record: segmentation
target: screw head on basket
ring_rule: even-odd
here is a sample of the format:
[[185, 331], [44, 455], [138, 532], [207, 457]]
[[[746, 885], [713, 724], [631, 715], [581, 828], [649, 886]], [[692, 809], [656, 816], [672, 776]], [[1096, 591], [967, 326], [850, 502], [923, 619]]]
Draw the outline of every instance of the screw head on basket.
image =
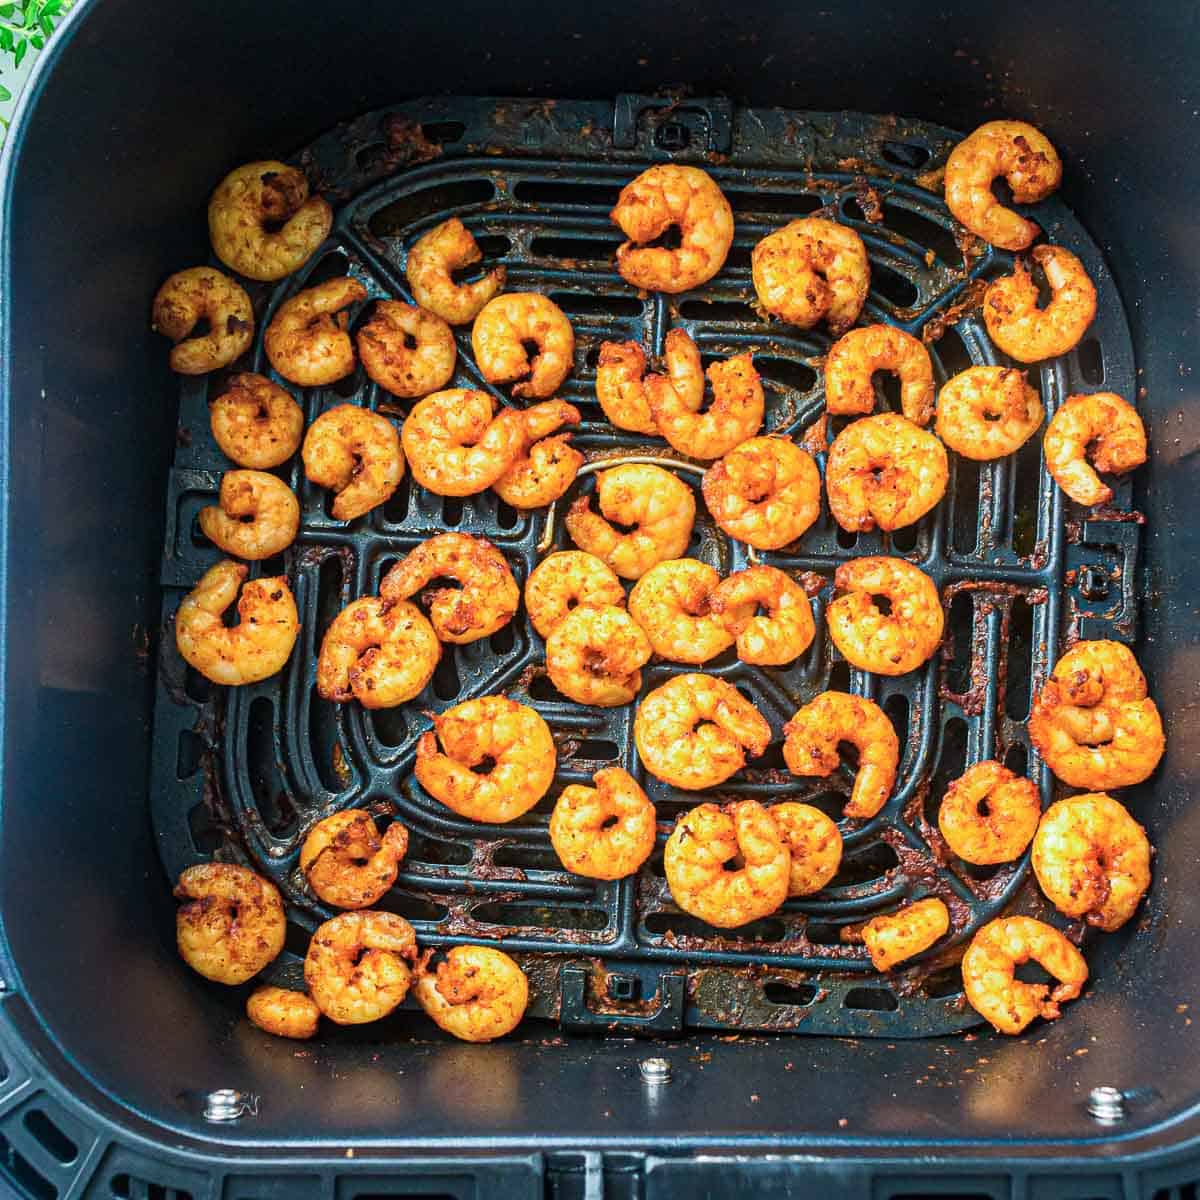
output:
[[669, 1060], [661, 1057], [652, 1057], [641, 1060], [639, 1064], [639, 1071], [644, 1081], [648, 1083], [665, 1083], [670, 1081], [672, 1070]]
[[211, 1122], [228, 1122], [235, 1121], [248, 1114], [253, 1115], [257, 1113], [257, 1097], [242, 1092], [235, 1089], [226, 1088], [212, 1091], [205, 1096], [203, 1115], [205, 1119]]
[[1126, 1115], [1125, 1095], [1121, 1090], [1110, 1086], [1097, 1086], [1090, 1090], [1086, 1105], [1089, 1115], [1099, 1122], [1114, 1123], [1123, 1120]]

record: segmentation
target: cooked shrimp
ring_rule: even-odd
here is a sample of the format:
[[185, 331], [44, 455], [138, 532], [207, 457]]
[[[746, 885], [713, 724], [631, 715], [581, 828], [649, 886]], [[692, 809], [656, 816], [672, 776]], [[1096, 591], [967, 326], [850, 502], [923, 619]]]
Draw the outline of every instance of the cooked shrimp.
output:
[[605, 607], [625, 605], [625, 593], [617, 576], [607, 565], [593, 555], [580, 551], [561, 551], [547, 556], [531, 573], [525, 588], [525, 604], [532, 626], [541, 637], [547, 638], [556, 626], [577, 606]]
[[876, 916], [862, 927], [862, 936], [876, 970], [884, 972], [926, 950], [942, 937], [949, 930], [949, 912], [944, 902], [936, 898], [927, 898], [907, 905], [893, 913]]
[[790, 801], [774, 805], [769, 812], [790, 855], [788, 895], [792, 897], [809, 895], [819, 891], [834, 878], [841, 864], [842, 852], [842, 838], [836, 824], [825, 814], [811, 805]]
[[421, 307], [436, 314], [453, 326], [471, 323], [481, 310], [504, 286], [506, 271], [503, 266], [496, 267], [476, 281], [456, 283], [451, 273], [479, 262], [482, 256], [475, 239], [458, 218], [454, 217], [436, 226], [421, 236], [407, 252], [406, 275], [414, 298]]
[[225, 391], [211, 404], [210, 423], [215, 440], [223, 453], [241, 467], [265, 470], [285, 463], [300, 447], [304, 426], [304, 412], [287, 390], [260, 375], [246, 372], [231, 377]]
[[589, 878], [613, 881], [635, 874], [654, 849], [656, 834], [656, 815], [654, 807], [642, 789], [628, 772], [616, 767], [599, 770], [594, 777], [595, 788], [574, 784], [564, 789], [557, 800], [549, 824], [549, 835], [554, 849], [567, 871]]
[[263, 281], [279, 280], [303, 266], [329, 233], [334, 215], [328, 202], [321, 197], [309, 195], [309, 184], [303, 172], [276, 160], [249, 163], [230, 172], [215, 189], [208, 206], [208, 227], [213, 250], [223, 263], [247, 278]]
[[1051, 299], [1044, 309], [1039, 306], [1038, 289], [1025, 262], [1018, 258], [1012, 275], [999, 278], [988, 286], [984, 300], [984, 318], [989, 337], [1001, 351], [1020, 362], [1033, 363], [1067, 353], [1077, 345], [1094, 319], [1096, 308], [1096, 290], [1079, 259], [1069, 251], [1057, 246], [1039, 245], [1030, 254], [1042, 268], [1051, 291]]
[[810, 455], [786, 437], [751, 437], [706, 470], [701, 487], [707, 507], [717, 525], [728, 535], [759, 549], [777, 550], [796, 540], [813, 524], [820, 512], [821, 479], [817, 466]]
[[386, 912], [364, 910], [340, 914], [322, 924], [313, 934], [305, 959], [304, 974], [309, 993], [324, 1015], [339, 1025], [359, 1024], [381, 1019], [394, 1010], [406, 997], [412, 978], [411, 968], [419, 958], [414, 930], [405, 918]]
[[633, 617], [622, 607], [576, 607], [556, 625], [546, 640], [546, 665], [551, 682], [562, 694], [582, 704], [609, 707], [630, 703], [641, 689], [641, 668], [652, 655], [651, 641]]
[[[916, 669], [931, 657], [942, 640], [944, 614], [938, 591], [930, 577], [906, 560], [882, 556], [866, 556], [842, 563], [835, 573], [836, 598], [828, 606], [826, 615], [828, 630], [837, 648], [850, 663], [860, 669], [886, 675], [900, 675]], [[875, 598], [882, 597], [891, 605], [886, 615]]]
[[257, 989], [251, 994], [246, 1003], [246, 1014], [250, 1021], [261, 1030], [275, 1036], [293, 1039], [307, 1039], [316, 1035], [321, 1011], [306, 993], [273, 986], [265, 986]]
[[366, 289], [358, 280], [348, 277], [332, 279], [300, 292], [280, 305], [264, 334], [264, 349], [273, 368], [286, 379], [304, 387], [316, 387], [330, 384], [352, 373], [355, 368], [354, 348], [347, 330], [348, 316], [344, 310], [367, 299]]
[[441, 588], [423, 595], [422, 600], [428, 603], [432, 627], [441, 641], [464, 644], [490, 636], [509, 622], [519, 607], [520, 593], [507, 561], [499, 550], [487, 539], [451, 532], [429, 538], [388, 570], [380, 584], [380, 595], [386, 604], [409, 598], [435, 579], [449, 578], [459, 583], [460, 588]]
[[[704, 170], [695, 167], [667, 164], [650, 167], [624, 187], [610, 216], [629, 240], [617, 248], [617, 270], [627, 282], [638, 289], [676, 294], [699, 286], [719, 273], [731, 247], [734, 229], [732, 209], [716, 183]], [[644, 245], [666, 234], [673, 228], [679, 231], [680, 243], [677, 249]]]
[[1038, 390], [1029, 384], [1026, 372], [998, 366], [973, 366], [959, 373], [943, 386], [938, 396], [935, 431], [945, 444], [964, 457], [980, 461], [996, 459], [1014, 453], [1038, 430], [1044, 417], [1044, 410]]
[[368, 376], [379, 386], [395, 396], [409, 398], [424, 396], [442, 389], [453, 377], [457, 352], [453, 333], [448, 323], [438, 316], [419, 307], [392, 300], [376, 301], [372, 316], [359, 330], [356, 337], [358, 353]]
[[895, 781], [899, 759], [899, 741], [890, 720], [879, 706], [867, 698], [827, 690], [799, 709], [784, 727], [784, 758], [790, 772], [799, 776], [827, 777], [840, 767], [838, 743], [848, 743], [858, 751], [858, 765], [850, 798], [842, 810], [847, 818], [863, 819], [875, 816], [887, 801]]
[[524, 510], [547, 506], [568, 490], [584, 460], [584, 456], [569, 445], [570, 433], [547, 436], [565, 424], [577, 424], [580, 419], [579, 410], [565, 401], [551, 400], [532, 406], [520, 413], [524, 422], [525, 440], [520, 455], [508, 469], [492, 486], [501, 499], [515, 508]]
[[336, 491], [331, 513], [338, 521], [350, 521], [383, 504], [394, 494], [404, 474], [405, 460], [400, 438], [391, 422], [383, 416], [352, 404], [342, 404], [323, 412], [312, 422], [304, 439], [302, 454], [306, 476], [312, 482]]
[[288, 659], [295, 644], [300, 626], [295, 600], [284, 576], [245, 581], [237, 607], [240, 622], [231, 628], [224, 625], [223, 614], [232, 605], [247, 574], [247, 566], [224, 559], [208, 570], [180, 605], [175, 622], [177, 647], [184, 660], [214, 683], [235, 686], [261, 681], [280, 671]]
[[672, 899], [681, 909], [717, 928], [734, 928], [774, 913], [788, 896], [790, 875], [790, 852], [769, 812], [754, 800], [744, 800], [721, 807], [711, 803], [703, 803], [682, 816], [668, 839], [664, 854], [664, 868]]
[[363, 597], [350, 603], [338, 613], [322, 639], [316, 671], [317, 690], [324, 699], [341, 702], [357, 699], [366, 709], [392, 708], [417, 696], [431, 680], [441, 655], [441, 646], [430, 623], [416, 606], [403, 600], [384, 601], [375, 597]]
[[[716, 586], [711, 595], [710, 607], [730, 635], [735, 636], [738, 656], [744, 663], [779, 666], [792, 662], [810, 646], [816, 633], [810, 601], [804, 589], [782, 570], [766, 565], [758, 565], [732, 574]], [[759, 606], [767, 611], [762, 616], [755, 613]]]
[[[568, 533], [581, 550], [594, 554], [624, 579], [638, 579], [657, 563], [682, 556], [690, 540], [697, 507], [693, 490], [668, 471], [650, 464], [624, 464], [599, 473], [595, 489], [601, 516], [591, 511], [591, 496], [580, 496], [571, 506], [564, 520]], [[608, 522], [613, 521], [629, 528], [621, 533]]]
[[[175, 273], [166, 280], [155, 295], [152, 307], [152, 329], [170, 338], [175, 345], [168, 358], [171, 369], [180, 374], [200, 375], [228, 365], [250, 348], [254, 331], [254, 315], [249, 297], [237, 283], [211, 267], [198, 267]], [[209, 331], [204, 335], [188, 338], [190, 333], [201, 320], [208, 320]]]
[[363, 809], [346, 809], [322, 819], [307, 834], [300, 853], [300, 868], [313, 892], [326, 903], [342, 909], [361, 909], [371, 906], [383, 896], [395, 881], [399, 866], [407, 852], [409, 837], [407, 829], [398, 820], [391, 823], [381, 836], [370, 814]]
[[835, 338], [851, 327], [859, 316], [869, 290], [870, 268], [865, 247], [857, 232], [834, 221], [814, 216], [795, 220], [759, 241], [752, 251], [752, 276], [760, 306], [776, 317], [805, 329], [824, 319]]
[[1144, 424], [1133, 406], [1112, 392], [1069, 396], [1052, 416], [1044, 438], [1046, 468], [1064, 492], [1078, 503], [1088, 506], [1109, 503], [1114, 491], [1099, 478], [1097, 471], [1124, 475], [1147, 460], [1147, 442]]
[[298, 500], [289, 486], [273, 474], [250, 470], [231, 470], [223, 475], [219, 492], [219, 504], [201, 509], [198, 518], [201, 531], [224, 552], [248, 560], [261, 560], [280, 553], [295, 540], [299, 527], [300, 515]]
[[204, 863], [183, 870], [173, 894], [182, 902], [176, 917], [177, 947], [185, 962], [205, 978], [230, 985], [242, 984], [274, 960], [283, 949], [287, 922], [280, 894], [274, 884], [244, 866], [221, 863]]
[[903, 415], [917, 426], [925, 426], [933, 415], [934, 387], [932, 363], [928, 352], [921, 340], [898, 328], [883, 323], [849, 330], [831, 347], [825, 361], [825, 409], [832, 414], [870, 414], [875, 408], [876, 396], [872, 381], [875, 372], [887, 370], [900, 379], [900, 396]]
[[[535, 710], [502, 696], [494, 695], [469, 700], [433, 717], [434, 731], [424, 733], [417, 744], [415, 778], [431, 795], [459, 815], [479, 822], [504, 823], [514, 820], [536, 805], [552, 784], [556, 766], [556, 749], [548, 725]], [[480, 774], [472, 769], [490, 760], [491, 770]]]
[[988, 760], [974, 765], [949, 785], [939, 809], [938, 826], [952, 852], [971, 864], [986, 865], [1011, 862], [1023, 854], [1035, 834], [1041, 815], [1041, 802], [1037, 787], [1031, 780], [1018, 776], [999, 762]]
[[698, 665], [716, 656], [733, 644], [735, 635], [725, 622], [749, 621], [754, 609], [748, 602], [723, 620], [710, 609], [710, 599], [721, 578], [714, 568], [698, 560], [684, 558], [665, 561], [654, 566], [635, 584], [628, 598], [629, 614], [646, 633], [656, 654], [669, 661]]
[[[568, 375], [573, 365], [575, 338], [569, 319], [555, 303], [539, 293], [511, 293], [498, 296], [488, 302], [476, 318], [472, 330], [472, 346], [477, 364], [485, 379], [494, 384], [517, 382], [511, 391], [514, 397], [546, 398], [552, 396]], [[537, 351], [531, 362], [526, 347], [527, 342], [536, 345]]]
[[947, 161], [945, 171], [945, 201], [953, 216], [970, 231], [996, 247], [1012, 251], [1026, 250], [1040, 232], [1039, 226], [1001, 204], [992, 191], [994, 180], [1003, 175], [1017, 204], [1031, 204], [1046, 198], [1059, 187], [1062, 175], [1062, 164], [1052, 144], [1037, 128], [1021, 121], [997, 120], [981, 125], [954, 148]]
[[434, 973], [421, 973], [414, 986], [414, 994], [426, 1013], [442, 1029], [463, 1041], [479, 1043], [502, 1037], [517, 1027], [528, 1005], [528, 982], [519, 965], [508, 955], [493, 947], [460, 945], [451, 948]]
[[886, 413], [855, 420], [833, 440], [826, 466], [826, 481], [830, 510], [841, 527], [850, 531], [868, 531], [877, 527], [890, 531], [914, 523], [936, 506], [944, 494], [948, 479], [948, 461], [944, 447], [936, 437], [898, 414]]
[[[639, 343], [630, 341], [621, 343], [605, 342], [601, 345], [596, 374], [597, 397], [609, 421], [618, 428], [651, 435], [660, 433], [646, 391], [646, 357]], [[692, 412], [698, 412], [703, 402], [704, 378], [699, 352], [691, 338], [683, 330], [670, 330], [664, 342], [664, 362], [667, 378], [678, 402]]]
[[[1025, 915], [994, 919], [976, 933], [962, 960], [962, 974], [967, 1001], [1001, 1033], [1019, 1034], [1036, 1018], [1051, 1020], [1060, 1016], [1059, 1004], [1078, 997], [1088, 977], [1087, 964], [1076, 947], [1059, 930]], [[1052, 992], [1048, 984], [1023, 982], [1015, 978], [1016, 968], [1032, 959], [1059, 982]]]
[[719, 678], [696, 673], [674, 676], [648, 694], [639, 706], [635, 720], [635, 741], [644, 766], [656, 777], [673, 786], [686, 790], [701, 790], [719, 785], [743, 767], [747, 751], [754, 758], [764, 753], [771, 739], [770, 725], [754, 706], [731, 684]]

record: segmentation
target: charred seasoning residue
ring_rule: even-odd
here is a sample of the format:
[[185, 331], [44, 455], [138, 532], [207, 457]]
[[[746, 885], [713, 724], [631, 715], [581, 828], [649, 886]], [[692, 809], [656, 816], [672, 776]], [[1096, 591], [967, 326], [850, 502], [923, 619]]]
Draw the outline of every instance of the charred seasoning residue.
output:
[[853, 186], [857, 200], [867, 222], [874, 224], [881, 224], [884, 220], [884, 209], [882, 201], [877, 191], [864, 175], [857, 175], [854, 180]]
[[981, 308], [988, 285], [986, 280], [976, 279], [967, 284], [959, 299], [928, 321], [922, 330], [922, 341], [928, 345], [940, 340], [948, 327], [955, 325], [961, 320]]

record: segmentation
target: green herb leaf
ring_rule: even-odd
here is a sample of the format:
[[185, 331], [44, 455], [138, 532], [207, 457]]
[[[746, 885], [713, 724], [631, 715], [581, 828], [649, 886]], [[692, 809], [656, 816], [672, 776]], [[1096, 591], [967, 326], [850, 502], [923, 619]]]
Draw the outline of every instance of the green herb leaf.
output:
[[11, 53], [15, 50], [13, 35], [10, 29], [6, 28], [0, 28], [0, 50]]
[[12, 94], [2, 85], [0, 85], [0, 102], [6, 102], [12, 100]]
[[19, 68], [28, 50], [29, 43], [24, 40], [17, 44], [14, 55], [14, 65]]
[[16, 5], [11, 2], [6, 4], [0, 4], [0, 19], [10, 19], [16, 11]]
[[63, 0], [47, 0], [42, 11], [43, 18], [52, 18], [58, 15], [62, 11], [63, 5]]
[[35, 35], [30, 40], [34, 49], [40, 51], [44, 46], [44, 40], [41, 36]]

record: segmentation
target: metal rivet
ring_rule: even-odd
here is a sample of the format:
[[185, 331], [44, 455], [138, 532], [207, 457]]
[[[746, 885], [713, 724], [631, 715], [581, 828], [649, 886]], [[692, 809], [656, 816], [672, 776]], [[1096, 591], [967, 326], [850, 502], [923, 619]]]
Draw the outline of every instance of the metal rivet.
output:
[[239, 1120], [243, 1115], [257, 1115], [257, 1097], [232, 1089], [219, 1089], [206, 1094], [203, 1112], [204, 1118], [211, 1122], [228, 1122]]
[[639, 1064], [639, 1070], [643, 1080], [649, 1083], [665, 1083], [670, 1081], [672, 1071], [670, 1061], [661, 1057], [653, 1057], [641, 1060]]
[[1088, 1096], [1086, 1107], [1089, 1114], [1097, 1121], [1111, 1123], [1122, 1121], [1126, 1115], [1126, 1102], [1124, 1093], [1119, 1089], [1109, 1086], [1099, 1086], [1092, 1089]]

